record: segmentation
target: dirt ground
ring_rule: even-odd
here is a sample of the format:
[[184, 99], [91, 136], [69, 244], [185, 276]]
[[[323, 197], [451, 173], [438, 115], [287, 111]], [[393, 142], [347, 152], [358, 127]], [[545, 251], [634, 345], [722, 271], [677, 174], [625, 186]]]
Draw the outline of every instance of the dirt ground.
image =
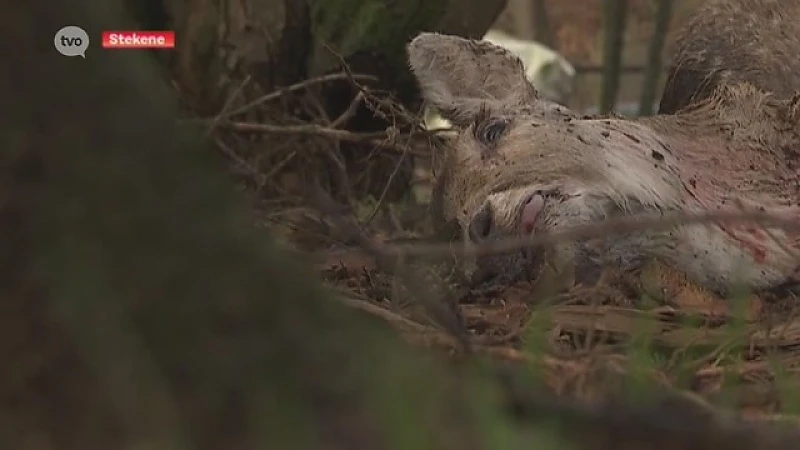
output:
[[[691, 303], [676, 298], [639, 300], [641, 285], [637, 280], [612, 275], [594, 286], [578, 286], [565, 292], [549, 292], [540, 280], [514, 285], [475, 289], [463, 288], [449, 293], [450, 310], [443, 312], [431, 307], [434, 283], [413, 281], [421, 279], [417, 274], [409, 278], [388, 276], [372, 256], [359, 250], [337, 250], [328, 252], [319, 267], [324, 279], [345, 297], [346, 304], [381, 318], [414, 343], [445, 349], [459, 354], [460, 340], [468, 342], [471, 349], [502, 361], [530, 364], [544, 370], [546, 383], [553, 392], [590, 401], [601, 400], [621, 393], [631, 377], [646, 379], [645, 385], [689, 396], [704, 408], [736, 409], [750, 419], [783, 419], [786, 412], [795, 409], [796, 375], [800, 362], [800, 327], [791, 300], [744, 298], [739, 302]], [[420, 302], [412, 299], [421, 293], [428, 300]]]
[[[441, 350], [448, 356], [472, 352], [528, 370], [556, 394], [591, 401], [619, 394], [634, 385], [681, 395], [702, 410], [722, 414], [737, 411], [747, 420], [798, 423], [792, 414], [799, 413], [800, 323], [791, 298], [758, 298], [747, 296], [726, 302], [698, 303], [643, 288], [647, 280], [611, 272], [595, 286], [578, 286], [563, 292], [538, 281], [510, 286], [469, 287], [440, 280], [440, 274], [423, 258], [398, 258], [382, 253], [386, 248], [427, 249], [434, 247], [428, 205], [414, 200], [393, 202], [353, 194], [357, 201], [322, 214], [310, 207], [297, 207], [291, 197], [298, 184], [293, 177], [267, 176], [249, 185], [273, 188], [280, 198], [257, 198], [264, 223], [274, 234], [311, 253], [321, 276], [343, 304], [378, 318], [413, 343]], [[602, 64], [602, 0], [562, 1], [548, 1], [557, 49], [577, 66]], [[258, 145], [244, 141], [232, 130], [227, 141], [243, 148], [237, 168], [249, 164], [259, 167], [243, 178], [261, 176], [260, 170], [272, 174], [284, 159], [275, 149], [304, 149], [284, 157], [318, 162], [308, 154], [337, 156], [342, 144], [322, 133], [316, 136], [280, 134], [280, 146], [266, 140]], [[430, 155], [432, 137], [387, 132], [379, 135], [335, 129], [335, 136], [346, 136], [350, 142], [377, 143], [377, 154]], [[652, 27], [653, 1], [631, 0], [624, 65], [643, 64]], [[363, 90], [354, 100], [371, 104], [400, 128], [420, 117]], [[572, 106], [577, 109], [597, 103], [599, 75], [585, 75], [578, 80], [579, 89]], [[676, 4], [667, 46], [668, 53], [676, 30], [701, 2], [697, 0], [682, 0]], [[628, 75], [621, 83], [620, 101], [638, 100], [641, 75]], [[267, 147], [275, 163], [252, 162]], [[351, 216], [343, 227], [335, 217]], [[334, 127], [321, 118], [318, 127]]]
[[[549, 291], [541, 282], [476, 289], [436, 290], [436, 283], [416, 272], [389, 277], [372, 252], [342, 248], [320, 252], [319, 269], [327, 283], [341, 293], [345, 304], [381, 318], [414, 343], [441, 348], [455, 355], [465, 346], [499, 360], [529, 364], [545, 371], [544, 381], [553, 392], [592, 401], [619, 393], [625, 386], [645, 379], [644, 385], [678, 393], [703, 410], [718, 412], [738, 411], [744, 419], [797, 422], [791, 415], [798, 412], [798, 369], [800, 365], [800, 327], [793, 298], [759, 298], [752, 296], [716, 303], [695, 303], [690, 299], [642, 290], [645, 281], [611, 273], [595, 286], [578, 286], [566, 292]], [[602, 41], [601, 0], [589, 0], [578, 2], [549, 2], [551, 18], [560, 51], [576, 65], [601, 65]], [[389, 208], [385, 214], [374, 214], [370, 235], [350, 240], [390, 242], [424, 237], [428, 231], [423, 221], [405, 218], [410, 212]], [[643, 64], [651, 31], [652, 1], [631, 0], [624, 63], [628, 65]], [[579, 79], [578, 107], [596, 103], [598, 75]], [[668, 52], [676, 30], [701, 1], [681, 1], [675, 8], [667, 48]], [[642, 76], [636, 74], [623, 81], [619, 99], [637, 101]]]

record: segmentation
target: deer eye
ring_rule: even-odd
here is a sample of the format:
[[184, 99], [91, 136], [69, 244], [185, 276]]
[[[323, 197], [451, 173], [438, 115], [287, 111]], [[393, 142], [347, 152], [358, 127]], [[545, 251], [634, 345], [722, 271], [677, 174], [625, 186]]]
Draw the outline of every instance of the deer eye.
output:
[[503, 118], [492, 118], [483, 122], [483, 123], [476, 127], [476, 138], [486, 144], [491, 144], [495, 142], [504, 134], [508, 127], [509, 121]]

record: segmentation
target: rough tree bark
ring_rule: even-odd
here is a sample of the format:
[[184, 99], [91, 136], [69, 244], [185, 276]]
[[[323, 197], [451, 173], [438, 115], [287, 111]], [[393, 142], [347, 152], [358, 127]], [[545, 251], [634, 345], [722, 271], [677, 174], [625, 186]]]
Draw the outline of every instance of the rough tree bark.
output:
[[[0, 448], [130, 449], [387, 448], [387, 442], [415, 449], [479, 448], [485, 427], [472, 424], [480, 410], [458, 377], [440, 378], [440, 371], [399, 343], [326, 299], [326, 294], [292, 255], [280, 250], [252, 226], [252, 219], [198, 136], [175, 127], [177, 103], [158, 70], [142, 52], [106, 52], [96, 45], [101, 29], [132, 27], [117, 1], [85, 0], [71, 3], [33, 0], [0, 6], [7, 36], [0, 44], [7, 58], [0, 79], [0, 93], [10, 114], [0, 127], [4, 151], [0, 152], [0, 231], [5, 245], [0, 246], [0, 354], [4, 368], [0, 380]], [[81, 24], [94, 40], [86, 59], [60, 57], [39, 31], [52, 33], [68, 23]]]
[[555, 48], [554, 38], [552, 28], [550, 25], [550, 20], [546, 0], [533, 0], [535, 23], [535, 39], [545, 45], [551, 48]]
[[602, 88], [599, 101], [599, 113], [608, 114], [614, 109], [619, 86], [624, 42], [624, 36], [627, 19], [627, 0], [604, 0], [604, 17], [603, 32], [604, 36], [603, 75]]
[[[216, 112], [224, 101], [227, 90], [236, 88], [226, 79], [239, 68], [241, 76], [250, 75], [266, 89], [288, 84], [308, 76], [315, 76], [339, 70], [340, 61], [328, 50], [327, 46], [354, 65], [355, 70], [376, 75], [387, 85], [401, 92], [413, 90], [413, 83], [405, 69], [404, 45], [418, 32], [424, 30], [474, 37], [482, 36], [505, 6], [506, 0], [416, 0], [400, 2], [384, 0], [165, 0], [164, 4], [170, 24], [162, 24], [176, 29], [178, 45], [174, 67], [176, 80], [199, 111], [210, 114]], [[142, 19], [164, 17], [161, 11], [151, 9]], [[128, 0], [131, 8], [141, 10], [140, 2]]]
[[654, 19], [654, 29], [649, 46], [647, 63], [645, 68], [640, 99], [639, 112], [639, 116], [648, 116], [653, 114], [654, 110], [654, 103], [656, 99], [658, 84], [662, 76], [664, 46], [672, 14], [672, 10], [673, 0], [659, 0]]
[[[225, 104], [234, 110], [240, 103], [227, 104], [233, 93], [240, 94], [246, 79], [249, 83], [245, 92], [253, 92], [252, 85], [261, 89], [254, 94], [243, 94], [251, 99], [264, 93], [308, 78], [341, 71], [341, 56], [353, 72], [377, 76], [379, 82], [374, 88], [390, 91], [413, 111], [420, 102], [416, 85], [406, 66], [405, 45], [418, 31], [431, 30], [471, 37], [482, 36], [505, 6], [506, 0], [420, 0], [402, 1], [380, 0], [146, 0], [147, 8], [138, 0], [125, 0], [131, 9], [137, 11], [141, 23], [147, 28], [171, 28], [176, 30], [177, 47], [169, 65], [185, 106], [202, 116], [215, 116]], [[412, 177], [412, 166], [407, 157], [385, 152], [375, 152], [367, 145], [349, 143], [339, 149], [349, 177], [356, 186], [331, 186], [331, 190], [339, 194], [353, 190], [392, 200], [402, 198]], [[355, 93], [348, 81], [324, 83], [317, 94], [328, 115], [336, 118], [347, 109]], [[380, 131], [393, 124], [363, 106], [348, 120], [347, 128], [354, 131]], [[335, 173], [339, 168], [331, 167], [324, 173]], [[290, 172], [294, 170], [290, 163], [283, 171]], [[257, 114], [252, 119], [265, 120]]]

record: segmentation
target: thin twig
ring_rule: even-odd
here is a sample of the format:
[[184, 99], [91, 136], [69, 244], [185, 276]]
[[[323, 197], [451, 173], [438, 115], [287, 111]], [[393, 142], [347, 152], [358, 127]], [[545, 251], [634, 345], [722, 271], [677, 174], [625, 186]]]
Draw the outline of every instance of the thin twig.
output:
[[225, 115], [228, 108], [232, 105], [234, 100], [241, 92], [251, 80], [251, 76], [247, 75], [246, 77], [233, 93], [231, 93], [227, 99], [220, 112], [212, 121], [209, 126], [206, 132], [207, 136], [211, 134], [218, 123], [222, 120]]
[[364, 100], [365, 96], [364, 91], [359, 91], [357, 95], [353, 99], [346, 110], [338, 117], [330, 123], [330, 127], [336, 129], [340, 128], [350, 120], [356, 113], [360, 105]]
[[[408, 152], [404, 150], [398, 159], [382, 190], [380, 195], [373, 210], [366, 220], [365, 225], [369, 224], [373, 221], [377, 214], [384, 205], [386, 201], [386, 198], [390, 188], [406, 159]], [[407, 141], [407, 145], [403, 146], [404, 149], [408, 149], [411, 145]]]
[[314, 194], [314, 202], [322, 213], [327, 215], [335, 227], [349, 238], [359, 243], [375, 260], [378, 266], [390, 273], [394, 274], [403, 281], [415, 299], [425, 306], [440, 320], [440, 324], [450, 331], [453, 337], [460, 345], [462, 351], [466, 354], [472, 353], [472, 345], [469, 338], [469, 334], [459, 313], [453, 306], [456, 302], [450, 301], [450, 292], [438, 283], [426, 283], [425, 279], [430, 280], [416, 267], [405, 263], [405, 257], [389, 255], [383, 251], [383, 245], [363, 232], [357, 221], [349, 214], [343, 214], [342, 208], [327, 194], [318, 189]]
[[341, 141], [356, 142], [368, 142], [374, 140], [384, 139], [388, 136], [386, 132], [378, 132], [358, 133], [314, 124], [296, 125], [291, 125], [287, 126], [244, 122], [224, 122], [219, 125], [239, 132], [249, 132], [277, 134], [314, 135], [334, 139]]
[[231, 159], [240, 169], [239, 170], [244, 173], [255, 178], [261, 177], [262, 175], [258, 170], [242, 158], [232, 149], [219, 138], [215, 138], [214, 141], [221, 152]]
[[[243, 122], [219, 122], [218, 127], [230, 129], [237, 132], [294, 135], [305, 135], [316, 136], [345, 142], [364, 143], [380, 148], [390, 150], [396, 153], [402, 153], [422, 157], [430, 157], [429, 153], [416, 149], [411, 145], [402, 145], [394, 142], [395, 132], [391, 131], [375, 132], [365, 132], [361, 133], [314, 124], [294, 125], [278, 125]], [[179, 123], [187, 125], [198, 125], [207, 126], [211, 124], [214, 119], [183, 119]]]
[[637, 232], [645, 230], [664, 230], [679, 226], [691, 225], [754, 222], [764, 226], [780, 227], [788, 231], [800, 231], [800, 222], [795, 218], [763, 212], [712, 212], [699, 214], [675, 213], [659, 217], [635, 216], [610, 219], [596, 223], [573, 227], [561, 232], [542, 233], [532, 236], [499, 239], [486, 243], [454, 247], [451, 243], [435, 244], [389, 244], [384, 247], [383, 251], [394, 255], [439, 257], [456, 255], [465, 256], [484, 256], [500, 254], [530, 246], [538, 246], [572, 240], [602, 238], [611, 235]]
[[375, 76], [346, 73], [342, 72], [322, 76], [301, 81], [287, 87], [265, 95], [254, 100], [220, 117], [223, 119], [228, 118], [234, 115], [242, 113], [254, 107], [277, 99], [289, 93], [309, 88], [311, 86], [328, 82], [345, 80], [366, 81], [376, 82], [378, 80]]
[[339, 295], [334, 297], [340, 302], [349, 307], [366, 312], [382, 319], [394, 326], [398, 328], [402, 328], [408, 331], [413, 331], [419, 333], [439, 333], [439, 331], [413, 321], [394, 312], [365, 300], [359, 300]]

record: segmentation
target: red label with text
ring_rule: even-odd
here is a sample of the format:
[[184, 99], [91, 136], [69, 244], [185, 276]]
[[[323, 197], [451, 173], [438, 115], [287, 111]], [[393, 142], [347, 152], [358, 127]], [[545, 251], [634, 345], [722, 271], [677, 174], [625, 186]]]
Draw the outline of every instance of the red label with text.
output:
[[108, 49], [171, 49], [175, 47], [175, 35], [174, 31], [106, 31], [102, 33], [102, 47]]

